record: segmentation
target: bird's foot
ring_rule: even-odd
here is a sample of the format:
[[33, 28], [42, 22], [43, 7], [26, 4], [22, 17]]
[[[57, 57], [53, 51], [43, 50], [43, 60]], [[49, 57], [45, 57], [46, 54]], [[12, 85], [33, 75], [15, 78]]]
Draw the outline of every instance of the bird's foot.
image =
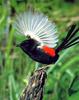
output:
[[40, 68], [35, 70], [35, 71], [46, 70], [51, 67], [49, 66], [51, 65], [47, 65], [45, 66], [44, 66]]

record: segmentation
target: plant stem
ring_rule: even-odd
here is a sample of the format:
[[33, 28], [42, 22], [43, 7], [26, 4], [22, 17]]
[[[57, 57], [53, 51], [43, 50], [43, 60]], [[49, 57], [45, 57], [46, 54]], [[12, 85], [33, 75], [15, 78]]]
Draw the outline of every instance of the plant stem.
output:
[[20, 100], [43, 100], [43, 94], [44, 86], [47, 75], [45, 71], [45, 70], [42, 69], [40, 70], [35, 71], [31, 77], [30, 77], [28, 86], [26, 87], [25, 88], [23, 92], [21, 98], [20, 96]]

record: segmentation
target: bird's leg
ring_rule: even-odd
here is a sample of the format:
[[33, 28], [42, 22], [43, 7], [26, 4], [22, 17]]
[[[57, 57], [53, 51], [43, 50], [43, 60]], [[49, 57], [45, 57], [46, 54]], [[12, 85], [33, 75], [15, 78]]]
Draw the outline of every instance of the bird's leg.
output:
[[46, 70], [51, 67], [49, 66], [51, 65], [42, 65], [44, 66], [40, 66], [42, 67], [35, 70], [35, 71]]

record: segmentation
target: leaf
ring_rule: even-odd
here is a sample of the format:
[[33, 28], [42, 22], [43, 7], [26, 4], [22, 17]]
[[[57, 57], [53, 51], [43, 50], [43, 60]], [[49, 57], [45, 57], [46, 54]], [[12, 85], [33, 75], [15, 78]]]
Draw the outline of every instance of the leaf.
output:
[[72, 82], [68, 90], [69, 96], [70, 96], [79, 91], [79, 76], [75, 76], [75, 77]]

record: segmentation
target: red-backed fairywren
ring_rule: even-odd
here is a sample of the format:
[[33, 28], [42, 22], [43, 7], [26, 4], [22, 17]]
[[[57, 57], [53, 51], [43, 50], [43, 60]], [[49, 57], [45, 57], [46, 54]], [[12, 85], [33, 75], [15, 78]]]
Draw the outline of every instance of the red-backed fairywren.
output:
[[76, 44], [79, 43], [79, 36], [76, 36], [76, 34], [79, 30], [79, 29], [75, 24], [71, 25], [67, 35], [66, 36], [62, 42], [58, 47], [56, 47], [58, 40], [58, 38], [57, 33], [58, 33], [56, 28], [55, 23], [51, 23], [48, 19], [48, 17], [43, 15], [44, 14], [34, 13], [30, 11], [27, 12], [23, 12], [25, 13], [19, 15], [16, 19], [16, 28], [17, 32], [23, 35], [28, 36], [29, 36], [29, 39], [24, 40], [24, 41], [17, 45], [22, 49], [22, 50], [34, 60], [43, 64], [50, 64], [54, 63], [58, 60], [59, 56], [59, 52]]

